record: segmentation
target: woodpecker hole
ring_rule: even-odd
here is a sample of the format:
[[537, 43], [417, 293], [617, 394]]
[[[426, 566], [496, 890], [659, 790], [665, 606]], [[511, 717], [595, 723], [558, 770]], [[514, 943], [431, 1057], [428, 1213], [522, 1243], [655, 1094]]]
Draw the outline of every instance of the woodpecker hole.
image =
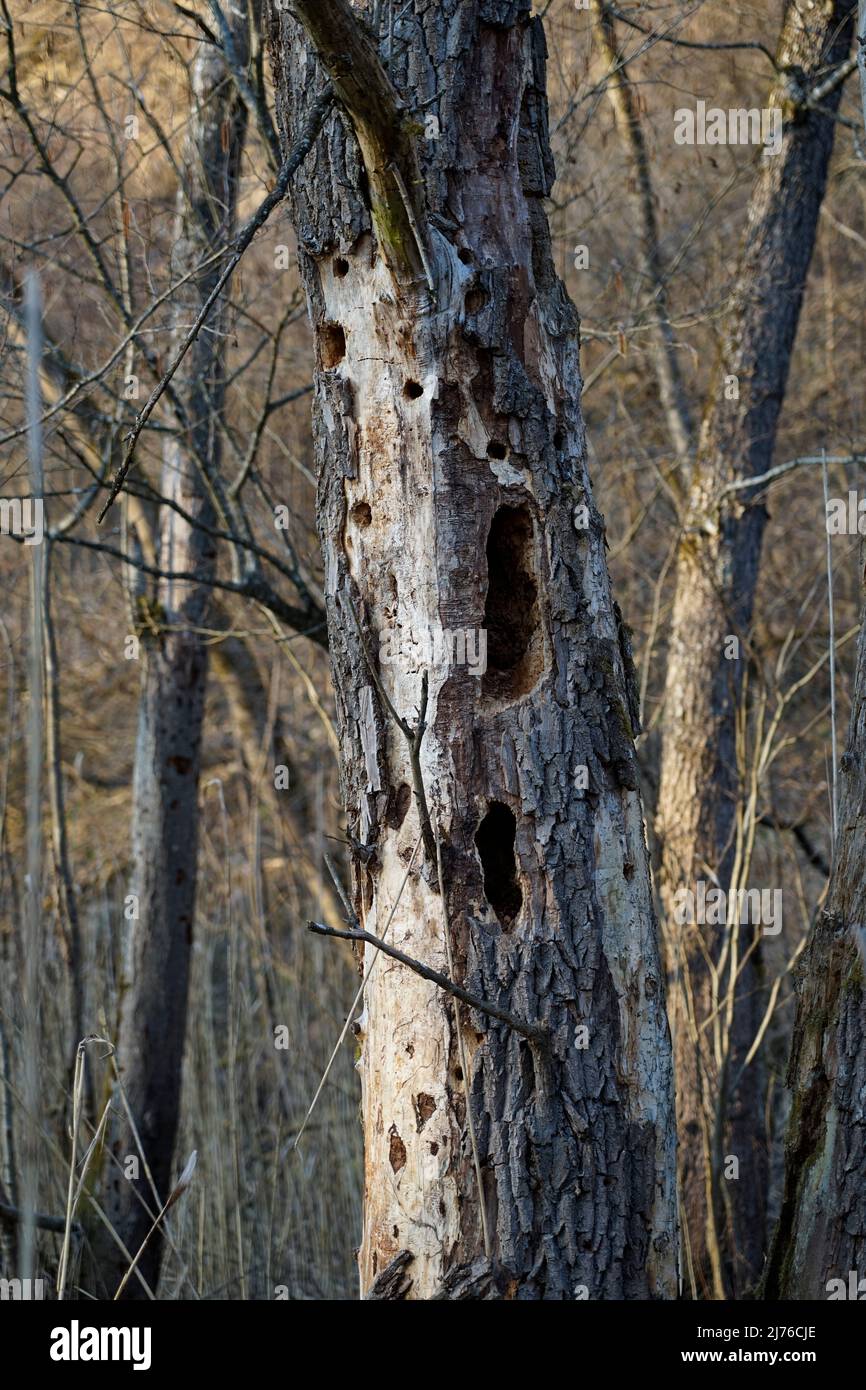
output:
[[493, 459], [502, 460], [506, 458], [507, 454], [507, 446], [501, 440], [491, 439], [487, 445], [487, 455]]
[[338, 256], [333, 260], [333, 271], [336, 278], [343, 278], [348, 274], [349, 268], [349, 263], [346, 258]]
[[537, 597], [538, 588], [534, 575], [533, 524], [528, 508], [502, 506], [494, 515], [487, 541], [488, 588], [485, 609], [484, 626], [487, 632], [487, 666], [482, 685], [483, 694], [491, 698], [513, 699], [531, 691], [540, 673], [543, 653]]
[[394, 792], [393, 788], [389, 796], [388, 803], [385, 814], [386, 823], [394, 830], [398, 830], [402, 825], [410, 806], [412, 794], [411, 789], [407, 783], [402, 782]]
[[358, 527], [363, 529], [369, 526], [372, 520], [372, 511], [369, 503], [365, 501], [359, 501], [353, 505], [350, 511], [350, 518]]
[[517, 869], [514, 848], [516, 829], [516, 822], [513, 812], [504, 804], [493, 801], [475, 833], [475, 841], [481, 861], [485, 895], [504, 928], [512, 925], [522, 907], [522, 894], [517, 878]]
[[423, 396], [423, 388], [421, 384], [414, 380], [406, 380], [403, 393], [406, 399], [414, 400]]
[[326, 322], [321, 325], [318, 332], [319, 346], [323, 370], [331, 370], [336, 368], [345, 356], [346, 348], [345, 332], [340, 324], [333, 322]]

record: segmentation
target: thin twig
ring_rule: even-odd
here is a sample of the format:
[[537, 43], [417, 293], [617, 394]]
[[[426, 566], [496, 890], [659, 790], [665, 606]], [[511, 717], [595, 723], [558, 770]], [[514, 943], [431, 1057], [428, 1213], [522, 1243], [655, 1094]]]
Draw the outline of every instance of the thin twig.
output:
[[188, 1161], [165, 1203], [157, 1215], [140, 1246], [135, 1256], [123, 1277], [114, 1295], [114, 1301], [119, 1300], [128, 1281], [135, 1270], [142, 1254], [152, 1235], [163, 1218], [170, 1208], [178, 1201], [190, 1184], [196, 1164], [197, 1153], [194, 1149]]
[[117, 472], [108, 499], [96, 520], [101, 524], [120, 491], [130, 468], [137, 441], [150, 415], [170, 384], [183, 359], [205, 323], [213, 306], [256, 234], [286, 195], [290, 180], [311, 149], [333, 104], [333, 95], [329, 86], [315, 102], [303, 133], [282, 166], [275, 187], [266, 197], [235, 239], [235, 249], [177, 352], [170, 367], [155, 387], [129, 434], [126, 451]]
[[113, 1054], [113, 1047], [107, 1039], [96, 1035], [89, 1035], [79, 1041], [76, 1051], [72, 1092], [71, 1150], [69, 1164], [66, 1213], [64, 1225], [64, 1237], [57, 1278], [57, 1290], [58, 1302], [64, 1299], [74, 1213], [89, 1170], [90, 1157], [101, 1144], [109, 1109], [107, 1103], [93, 1138], [84, 1156], [77, 1185], [75, 1181], [78, 1137], [82, 1110], [82, 1100], [85, 1084], [86, 1048], [89, 1043], [97, 1042], [108, 1047]]
[[430, 262], [417, 222], [403, 177], [396, 163], [392, 162], [390, 166], [390, 170], [397, 185], [417, 247], [430, 293], [435, 299], [436, 291], [436, 286]]
[[837, 767], [836, 697], [835, 692], [835, 618], [833, 588], [832, 549], [829, 525], [827, 524], [829, 501], [829, 486], [826, 450], [822, 450], [822, 477], [823, 481], [828, 597], [829, 631], [829, 662], [831, 721], [831, 774], [832, 796], [832, 836], [831, 865], [835, 857], [838, 822]]
[[[345, 1037], [379, 955], [377, 954], [373, 959], [363, 978], [349, 1009], [344, 1023], [306, 1114], [292, 1146], [297, 1150], [302, 1137], [311, 1117]], [[422, 836], [418, 835], [403, 878], [383, 932], [383, 938], [387, 935], [415, 861], [415, 857], [422, 842]], [[379, 945], [381, 949], [381, 939]]]
[[466, 1004], [503, 1022], [527, 1038], [537, 1039], [544, 1035], [543, 1026], [530, 1024], [497, 1005], [466, 990], [443, 974], [420, 962], [365, 930], [351, 928], [337, 929], [309, 920], [307, 928], [315, 934], [368, 943], [408, 967], [423, 978], [435, 984]]
[[[53, 1216], [37, 1212], [32, 1218], [36, 1227], [50, 1232], [63, 1234], [66, 1229], [66, 1218]], [[5, 1202], [0, 1202], [0, 1221], [10, 1225], [18, 1225], [24, 1222], [24, 1214], [20, 1209]], [[82, 1229], [78, 1223], [73, 1223], [71, 1228], [73, 1235], [81, 1236]]]
[[[775, 466], [761, 474], [734, 481], [727, 484], [716, 495], [716, 501], [736, 492], [745, 491], [776, 479], [799, 467], [823, 464], [824, 454], [815, 456], [803, 456]], [[861, 464], [866, 462], [866, 455], [858, 452], [850, 455], [827, 457], [826, 462], [830, 464]]]
[[414, 794], [418, 805], [421, 832], [426, 856], [431, 864], [436, 863], [436, 848], [420, 763], [420, 753], [424, 735], [427, 727], [426, 718], [428, 699], [428, 674], [426, 670], [422, 673], [421, 699], [417, 723], [414, 727], [397, 712], [383, 685], [369, 649], [358, 615], [351, 597], [347, 595], [346, 600], [357, 630], [363, 654], [375, 686], [384, 704], [408, 743]]

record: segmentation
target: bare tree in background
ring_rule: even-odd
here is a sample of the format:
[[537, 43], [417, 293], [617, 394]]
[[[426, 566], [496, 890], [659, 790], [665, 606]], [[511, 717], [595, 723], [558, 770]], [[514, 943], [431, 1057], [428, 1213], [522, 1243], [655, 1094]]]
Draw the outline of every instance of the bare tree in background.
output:
[[[155, 596], [139, 594], [139, 635], [144, 651], [133, 795], [133, 857], [118, 1050], [120, 1076], [135, 1129], [118, 1097], [121, 1124], [115, 1140], [105, 1203], [107, 1216], [125, 1251], [108, 1232], [97, 1238], [97, 1273], [111, 1296], [145, 1237], [156, 1214], [149, 1172], [161, 1202], [168, 1197], [179, 1110], [195, 900], [200, 757], [207, 667], [206, 629], [216, 562], [216, 490], [221, 488], [221, 416], [225, 377], [223, 315], [218, 313], [195, 341], [173, 380], [187, 418], [194, 448], [173, 437], [165, 446], [162, 491], [168, 505], [159, 508], [159, 559], [163, 570], [196, 575], [195, 580], [160, 579]], [[192, 65], [192, 107], [183, 163], [172, 267], [179, 286], [173, 298], [177, 343], [186, 334], [219, 276], [216, 256], [232, 239], [247, 111], [230, 76], [222, 50], [202, 42]], [[137, 1268], [152, 1288], [158, 1277], [162, 1240], [150, 1239]], [[243, 63], [245, 55], [247, 17], [244, 6], [232, 14], [232, 38]], [[126, 1296], [140, 1296], [140, 1285], [133, 1279], [126, 1287]], [[139, 1177], [131, 1179], [128, 1161], [134, 1162]]]
[[[766, 512], [759, 490], [747, 485], [770, 466], [833, 144], [835, 116], [851, 40], [854, 7], [850, 0], [822, 0], [808, 7], [788, 4], [776, 56], [777, 76], [766, 105], [781, 110], [784, 122], [780, 151], [762, 160], [751, 197], [741, 255], [723, 332], [718, 372], [704, 416], [684, 506], [666, 679], [662, 760], [656, 824], [662, 851], [660, 886], [676, 983], [671, 999], [677, 1073], [681, 1200], [686, 1259], [698, 1290], [721, 1298], [728, 1289], [743, 1294], [760, 1272], [766, 1241], [767, 1161], [759, 1064], [744, 1065], [762, 1016], [758, 936], [732, 922], [721, 928], [675, 925], [675, 894], [700, 880], [727, 889], [747, 887], [737, 878], [747, 837], [737, 810], [740, 780], [736, 731]], [[722, 1173], [727, 1153], [739, 1160], [739, 1179], [726, 1184]], [[731, 636], [741, 645], [734, 660]]]
[[[248, 311], [249, 298], [238, 294], [189, 339], [232, 246], [243, 134], [251, 111], [272, 169], [278, 156], [263, 94], [259, 9], [213, 7], [213, 27], [196, 43], [194, 120], [180, 108], [183, 151], [175, 154], [175, 131], [161, 124], [159, 100], [136, 86], [121, 21], [75, 13], [61, 35], [80, 63], [81, 107], [43, 120], [42, 95], [53, 89], [34, 81], [31, 55], [11, 19], [5, 33], [7, 66], [0, 96], [13, 116], [5, 128], [13, 187], [31, 163], [39, 196], [51, 198], [49, 220], [75, 214], [60, 256], [53, 236], [16, 241], [13, 218], [3, 241], [14, 249], [3, 265], [4, 350], [10, 363], [23, 358], [26, 338], [16, 261], [22, 253], [48, 265], [49, 284], [78, 273], [86, 288], [80, 299], [61, 297], [86, 319], [86, 333], [63, 340], [49, 331], [39, 366], [53, 478], [45, 525], [55, 556], [77, 545], [97, 563], [119, 562], [132, 606], [132, 629], [103, 624], [122, 666], [134, 641], [145, 655], [133, 794], [135, 864], [123, 873], [124, 908], [116, 911], [129, 933], [118, 983], [115, 957], [100, 978], [88, 978], [91, 962], [66, 950], [64, 964], [75, 1006], [64, 1026], [63, 1049], [96, 1026], [114, 1038], [116, 988], [122, 991], [123, 1032], [118, 1056], [125, 1088], [114, 1096], [121, 1129], [103, 1166], [110, 1182], [105, 1196], [92, 1166], [83, 1204], [96, 1259], [88, 1262], [86, 1286], [112, 1295], [168, 1186], [177, 1125], [197, 863], [197, 805], [208, 643], [221, 641], [215, 673], [230, 713], [245, 707], [234, 732], [248, 773], [254, 811], [248, 855], [259, 932], [269, 905], [262, 883], [259, 787], [268, 778], [269, 837], [294, 841], [291, 875], [304, 884], [304, 901], [333, 919], [333, 907], [314, 867], [318, 806], [273, 789], [275, 736], [280, 726], [242, 626], [230, 635], [236, 615], [209, 602], [213, 588], [253, 601], [249, 609], [266, 617], [265, 639], [286, 642], [284, 622], [324, 647], [324, 617], [290, 536], [282, 530], [274, 547], [274, 506], [259, 468], [274, 411], [310, 390], [305, 385], [278, 398], [273, 389], [283, 332], [303, 311], [296, 286], [274, 319]], [[113, 520], [123, 518], [116, 546], [112, 527], [87, 535], [95, 503], [120, 459], [121, 422], [129, 409], [111, 377], [121, 361], [126, 386], [141, 372], [158, 382], [167, 411], [144, 440]], [[75, 863], [56, 850], [66, 820], [61, 791], [81, 765], [63, 766], [57, 734], [49, 755], [60, 941], [76, 904]], [[269, 945], [255, 963], [261, 1000], [253, 1030], [274, 1053], [273, 1031], [286, 991], [275, 983]], [[165, 185], [180, 186], [169, 289], [159, 294], [163, 242], [151, 236]], [[103, 141], [105, 197], [80, 175], [75, 117], [83, 112], [83, 128]], [[16, 1221], [14, 1130], [20, 1119], [4, 1110], [2, 1220]], [[58, 725], [66, 675], [54, 660], [47, 717]], [[155, 1282], [161, 1242], [155, 1235], [137, 1268]], [[295, 1116], [291, 1087], [280, 1077], [277, 1110]], [[182, 343], [193, 344], [171, 382], [162, 373]], [[246, 1029], [233, 1026], [232, 1094]], [[89, 1199], [105, 1203], [114, 1236], [90, 1209]], [[186, 34], [160, 31], [158, 17], [151, 33], [186, 48]], [[167, 345], [154, 348], [164, 330], [160, 307], [170, 300]], [[162, 481], [154, 484], [150, 469], [162, 440]], [[56, 476], [72, 459], [77, 474], [65, 488]], [[329, 720], [305, 673], [320, 719], [334, 740]], [[157, 196], [140, 198], [154, 168]], [[7, 416], [6, 444], [22, 433]], [[226, 408], [229, 350], [234, 394]], [[88, 1104], [82, 1130], [95, 1120], [96, 1104]], [[230, 806], [223, 825], [238, 821], [238, 806]], [[135, 1277], [125, 1287], [129, 1297], [143, 1288]], [[305, 1067], [296, 1067], [297, 1083], [306, 1092]], [[60, 517], [58, 497], [74, 500]], [[249, 161], [255, 175], [262, 150]], [[289, 585], [301, 602], [286, 601]]]
[[838, 839], [827, 900], [819, 910], [797, 973], [797, 1005], [788, 1080], [794, 1094], [787, 1138], [784, 1197], [762, 1291], [769, 1299], [863, 1299], [862, 1279], [866, 1252], [866, 1211], [864, 1205], [866, 1166], [866, 848], [863, 808], [866, 797], [866, 612], [858, 643], [851, 715], [845, 751], [842, 757]]
[[[862, 610], [846, 748], [840, 762], [841, 785], [832, 874], [825, 902], [817, 913], [797, 975], [797, 1007], [788, 1072], [793, 1104], [786, 1139], [784, 1192], [780, 1216], [771, 1247], [761, 1293], [768, 1299], [862, 1299], [861, 1273], [866, 1259], [866, 986], [866, 849], [862, 811], [866, 792], [866, 612]], [[866, 127], [866, 3], [859, 1], [856, 39], [863, 121]]]

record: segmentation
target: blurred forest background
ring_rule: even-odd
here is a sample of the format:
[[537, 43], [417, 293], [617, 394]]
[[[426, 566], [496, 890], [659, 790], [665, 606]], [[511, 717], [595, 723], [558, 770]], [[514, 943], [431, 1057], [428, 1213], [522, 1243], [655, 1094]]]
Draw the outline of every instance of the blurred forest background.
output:
[[[25, 787], [34, 716], [30, 692], [31, 549], [0, 539], [0, 1197], [8, 1210], [19, 1202], [31, 1118], [38, 1138], [38, 1210], [61, 1218], [67, 1204], [69, 1101], [79, 1029], [115, 1041], [127, 896], [140, 664], [131, 639], [154, 618], [148, 558], [170, 411], [158, 406], [142, 434], [128, 493], [98, 529], [95, 520], [128, 430], [170, 358], [172, 253], [195, 51], [218, 24], [218, 6], [113, 0], [112, 4], [4, 1], [0, 84], [0, 479], [4, 498], [27, 494], [25, 270], [39, 271], [47, 355], [42, 376], [46, 513], [47, 721], [38, 1048], [21, 1007], [28, 834]], [[359, 983], [349, 945], [311, 937], [306, 919], [338, 923], [342, 912], [325, 861], [346, 862], [327, 651], [290, 622], [273, 595], [313, 612], [322, 587], [309, 417], [313, 348], [287, 217], [279, 208], [253, 243], [230, 283], [222, 321], [227, 383], [218, 419], [225, 486], [243, 504], [246, 555], [255, 555], [267, 582], [238, 567], [233, 542], [219, 538], [216, 600], [203, 635], [211, 659], [204, 726], [198, 886], [178, 1162], [197, 1149], [197, 1178], [172, 1213], [160, 1298], [355, 1298], [361, 1193], [361, 1135], [352, 1033], [342, 1043], [315, 1107], [309, 1112]], [[765, 943], [763, 971], [778, 990], [761, 1046], [770, 1081], [764, 1123], [770, 1158], [769, 1216], [778, 1210], [786, 1105], [784, 1075], [793, 1018], [790, 967], [825, 891], [830, 847], [831, 700], [822, 453], [827, 453], [830, 495], [844, 497], [863, 482], [864, 152], [855, 77], [846, 89], [775, 452], [775, 463], [818, 460], [784, 472], [767, 487], [768, 522], [748, 654], [748, 711], [738, 732], [744, 796], [756, 798], [752, 880], [785, 888], [784, 929]], [[548, 209], [560, 273], [582, 317], [583, 400], [596, 500], [605, 517], [615, 594], [632, 633], [644, 724], [639, 750], [651, 852], [668, 635], [679, 527], [671, 445], [650, 353], [653, 297], [634, 200], [634, 170], [617, 124], [595, 12], [566, 0], [550, 0], [544, 11], [556, 184]], [[691, 414], [700, 419], [712, 382], [759, 151], [751, 146], [681, 147], [674, 143], [674, 111], [702, 98], [719, 107], [762, 107], [783, 12], [781, 0], [622, 4], [614, 38], [625, 51], [649, 166], [669, 321]], [[860, 583], [857, 536], [833, 539], [837, 727], [847, 723]], [[248, 219], [275, 178], [274, 155], [262, 106], [250, 116], [240, 169], [237, 225]], [[39, 1230], [37, 1271], [55, 1278], [63, 1232]], [[88, 1046], [88, 1085], [98, 1099], [112, 1077], [105, 1047]], [[734, 50], [668, 44], [662, 33], [703, 44], [750, 43]], [[88, 1283], [77, 1244], [70, 1283]], [[0, 1228], [6, 1250], [17, 1229], [8, 1212]], [[264, 109], [271, 101], [266, 58], [261, 63]]]

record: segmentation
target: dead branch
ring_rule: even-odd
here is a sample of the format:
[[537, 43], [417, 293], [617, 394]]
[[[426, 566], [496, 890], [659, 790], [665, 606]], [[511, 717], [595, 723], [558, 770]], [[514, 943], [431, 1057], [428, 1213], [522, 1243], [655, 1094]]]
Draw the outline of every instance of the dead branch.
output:
[[235, 247], [224, 269], [184, 339], [169, 368], [157, 384], [130, 432], [125, 453], [116, 475], [108, 498], [96, 520], [101, 524], [119, 494], [130, 468], [137, 441], [151, 413], [167, 389], [187, 352], [199, 334], [215, 303], [255, 236], [285, 196], [291, 179], [311, 149], [332, 106], [334, 96], [328, 87], [314, 104], [304, 130], [294, 147], [283, 163], [276, 184], [235, 239]]
[[362, 941], [375, 947], [406, 966], [422, 977], [449, 993], [465, 1004], [506, 1024], [517, 1032], [535, 1042], [547, 1035], [543, 1025], [528, 1023], [495, 1004], [465, 989], [439, 972], [409, 956], [381, 939], [362, 929], [335, 929], [309, 920], [308, 929], [316, 934], [356, 941]]

